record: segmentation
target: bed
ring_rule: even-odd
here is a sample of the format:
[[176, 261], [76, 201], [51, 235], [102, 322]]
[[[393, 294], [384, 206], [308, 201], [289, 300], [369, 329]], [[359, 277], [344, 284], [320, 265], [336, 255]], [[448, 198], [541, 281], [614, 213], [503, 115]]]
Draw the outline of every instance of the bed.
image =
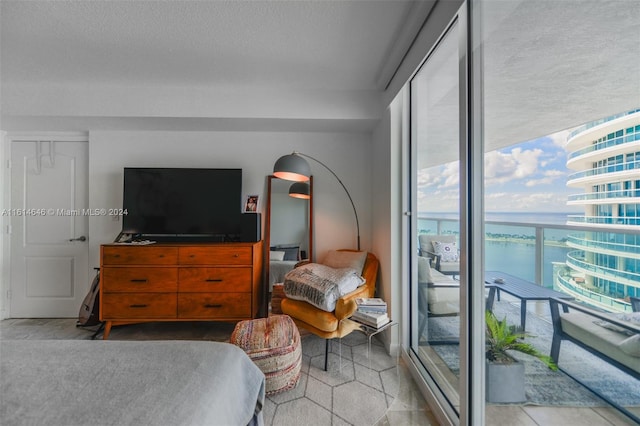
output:
[[300, 248], [298, 244], [282, 244], [278, 245], [270, 246], [269, 265], [269, 292], [273, 292], [273, 284], [284, 282], [284, 276], [287, 272], [291, 271], [300, 260]]
[[271, 292], [273, 289], [273, 284], [280, 283], [284, 283], [284, 277], [286, 273], [292, 270], [299, 261], [297, 260], [271, 260], [269, 266], [269, 291]]
[[29, 424], [46, 425], [257, 425], [263, 424], [262, 411], [265, 395], [265, 376], [241, 349], [228, 343], [195, 341], [94, 341], [72, 340], [3, 340], [0, 345], [1, 388], [0, 417], [4, 426]]

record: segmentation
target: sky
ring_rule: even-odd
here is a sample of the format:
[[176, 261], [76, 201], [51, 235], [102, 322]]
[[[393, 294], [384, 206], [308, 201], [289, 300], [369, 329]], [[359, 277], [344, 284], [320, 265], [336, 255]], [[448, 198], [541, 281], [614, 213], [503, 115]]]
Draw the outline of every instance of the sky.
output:
[[[579, 213], [583, 211], [580, 206], [567, 206], [568, 195], [581, 192], [580, 188], [570, 188], [566, 186], [567, 176], [574, 171], [566, 168], [567, 152], [564, 147], [571, 129], [486, 153], [484, 166], [485, 182], [485, 212], [572, 212]], [[418, 174], [418, 212], [449, 212], [458, 211], [459, 197], [458, 191], [459, 179], [459, 162], [444, 165], [421, 170]]]

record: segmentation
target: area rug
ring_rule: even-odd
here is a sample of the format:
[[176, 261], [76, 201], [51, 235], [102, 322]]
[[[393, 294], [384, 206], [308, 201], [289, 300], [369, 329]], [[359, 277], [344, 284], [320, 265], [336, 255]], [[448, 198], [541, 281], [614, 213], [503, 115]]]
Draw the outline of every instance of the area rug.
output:
[[[626, 408], [640, 406], [640, 381], [637, 380], [570, 342], [563, 341], [561, 345], [559, 364], [561, 368]], [[590, 407], [607, 406], [606, 402], [578, 383], [562, 371], [552, 371], [537, 359], [529, 355], [513, 352], [513, 357], [525, 363], [525, 392], [528, 405]], [[527, 316], [527, 341], [532, 344], [543, 354], [549, 354], [552, 336], [552, 324], [528, 311]], [[459, 334], [459, 317], [441, 317], [429, 319], [429, 335], [432, 340], [446, 339], [455, 340]], [[455, 344], [430, 346], [442, 359], [454, 374], [459, 375], [459, 347]], [[495, 303], [494, 311], [499, 319], [506, 317], [509, 323], [519, 323], [520, 311], [519, 303], [512, 303], [504, 301]]]

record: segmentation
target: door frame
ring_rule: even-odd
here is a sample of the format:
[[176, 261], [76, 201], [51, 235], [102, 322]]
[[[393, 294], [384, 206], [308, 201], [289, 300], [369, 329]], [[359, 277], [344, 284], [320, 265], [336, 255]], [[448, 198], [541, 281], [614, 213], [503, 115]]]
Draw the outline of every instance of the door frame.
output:
[[[14, 142], [29, 141], [55, 141], [82, 142], [89, 143], [89, 132], [3, 132], [0, 136], [2, 145], [0, 151], [0, 160], [3, 170], [0, 174], [0, 185], [2, 193], [0, 200], [0, 211], [11, 208], [11, 147]], [[2, 227], [0, 234], [0, 320], [10, 318], [11, 314], [10, 310], [11, 270], [11, 240], [8, 236], [8, 231], [11, 224], [11, 216], [0, 215]], [[91, 277], [89, 265], [87, 265], [87, 274]], [[87, 168], [89, 165], [89, 159], [87, 154]], [[87, 243], [87, 252], [90, 247]]]

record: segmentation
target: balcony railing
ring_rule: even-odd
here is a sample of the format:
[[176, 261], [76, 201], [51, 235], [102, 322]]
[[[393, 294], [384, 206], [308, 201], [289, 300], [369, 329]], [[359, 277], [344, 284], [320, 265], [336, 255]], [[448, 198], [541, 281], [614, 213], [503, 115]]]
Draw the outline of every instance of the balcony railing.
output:
[[[617, 225], [636, 226], [640, 225], [640, 217], [623, 217], [601, 216], [590, 216], [572, 215], [568, 215], [568, 222], [581, 223], [588, 224], [611, 225]], [[603, 231], [600, 228], [599, 231]]]
[[[594, 274], [606, 280], [628, 286], [629, 295], [640, 296], [640, 274], [613, 268], [591, 264], [585, 260], [583, 251], [575, 251], [575, 244], [582, 248], [590, 248], [608, 250], [619, 253], [622, 257], [635, 258], [640, 257], [640, 245], [634, 245], [588, 240], [588, 233], [604, 233], [613, 237], [622, 235], [640, 235], [640, 227], [626, 229], [622, 232], [618, 229], [606, 229], [589, 225], [593, 223], [598, 224], [619, 224], [636, 225], [640, 224], [640, 218], [585, 217], [574, 215], [567, 215], [569, 224], [550, 224], [485, 220], [485, 237], [487, 242], [519, 243], [528, 248], [525, 255], [529, 257], [523, 262], [505, 262], [506, 268], [508, 263], [529, 265], [532, 269], [515, 267], [511, 270], [503, 271], [546, 287], [554, 287], [554, 281], [558, 276], [553, 273], [553, 261], [573, 266], [576, 270]], [[418, 220], [428, 224], [420, 231], [435, 234], [452, 233], [457, 235], [458, 220], [428, 216], [419, 216]], [[562, 248], [566, 249], [558, 259], [551, 259], [545, 254], [553, 248]], [[506, 253], [501, 256], [506, 259], [516, 259], [511, 256], [523, 256], [524, 250], [511, 251], [505, 246]], [[607, 305], [616, 308], [624, 307], [624, 310], [629, 310], [629, 304], [618, 300]], [[496, 269], [495, 265], [485, 264], [486, 269]], [[492, 232], [496, 229], [506, 229], [504, 233]], [[571, 222], [580, 222], [586, 225], [572, 225]], [[584, 289], [586, 298], [590, 293], [588, 289]], [[485, 244], [485, 250], [491, 249]], [[574, 282], [573, 287], [580, 288]], [[617, 253], [607, 253], [613, 256]], [[551, 234], [553, 238], [546, 236]], [[608, 297], [615, 299], [613, 295]]]
[[558, 276], [559, 286], [562, 291], [575, 296], [583, 300], [587, 299], [593, 301], [598, 306], [613, 311], [631, 312], [631, 304], [615, 299], [610, 296], [595, 292], [575, 284], [572, 279], [566, 277], [559, 274]]
[[637, 141], [640, 141], [640, 132], [635, 131], [628, 134], [616, 137], [606, 140], [600, 142], [570, 153], [568, 155], [569, 160], [573, 159], [591, 152], [597, 151], [616, 146]]
[[577, 194], [569, 195], [568, 198], [569, 201], [589, 201], [609, 199], [619, 199], [624, 198], [624, 199], [640, 197], [640, 190], [631, 190], [623, 189], [621, 190], [617, 190], [602, 192]]
[[640, 246], [620, 243], [607, 242], [591, 240], [583, 237], [578, 237], [574, 235], [568, 235], [567, 242], [570, 246], [572, 244], [578, 247], [587, 249], [588, 248], [595, 249], [592, 251], [599, 251], [608, 250], [621, 255], [636, 255], [640, 256]]
[[568, 141], [574, 137], [578, 134], [595, 127], [610, 121], [633, 114], [640, 111], [640, 109], [636, 109], [634, 110], [620, 113], [597, 120], [588, 123], [577, 128], [570, 133], [567, 139]]
[[603, 175], [619, 172], [631, 170], [635, 170], [640, 169], [640, 159], [635, 161], [627, 162], [616, 164], [608, 165], [586, 170], [576, 172], [568, 175], [567, 180], [568, 183], [574, 180], [587, 177]]
[[567, 264], [585, 271], [591, 275], [596, 275], [609, 280], [616, 281], [623, 279], [636, 282], [640, 285], [640, 274], [599, 265], [595, 265], [589, 262], [585, 261], [584, 251], [578, 250], [580, 251], [574, 251], [567, 254]]

